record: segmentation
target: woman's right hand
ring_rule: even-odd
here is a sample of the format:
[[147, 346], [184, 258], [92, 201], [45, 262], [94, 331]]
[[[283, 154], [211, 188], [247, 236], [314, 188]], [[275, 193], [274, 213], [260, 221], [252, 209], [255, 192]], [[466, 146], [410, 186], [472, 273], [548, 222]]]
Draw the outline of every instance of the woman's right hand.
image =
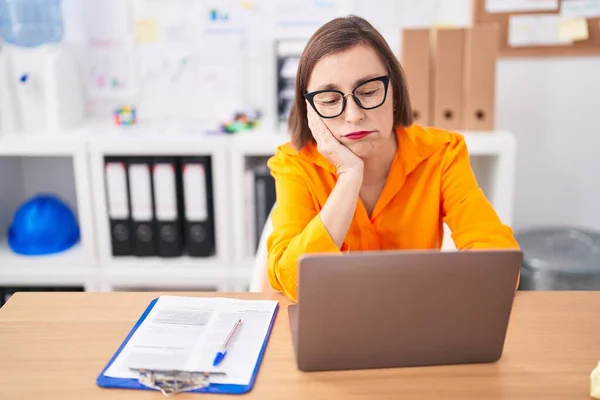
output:
[[312, 134], [316, 141], [318, 151], [330, 162], [335, 166], [338, 175], [350, 173], [356, 173], [362, 178], [363, 169], [364, 167], [363, 160], [352, 152], [351, 150], [339, 142], [333, 135], [322, 120], [311, 107], [307, 102], [307, 111], [308, 124]]

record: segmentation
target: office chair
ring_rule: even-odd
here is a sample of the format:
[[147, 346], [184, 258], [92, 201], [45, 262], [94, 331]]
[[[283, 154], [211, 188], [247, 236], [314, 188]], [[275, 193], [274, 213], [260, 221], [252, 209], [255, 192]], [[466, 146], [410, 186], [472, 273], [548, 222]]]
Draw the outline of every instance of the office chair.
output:
[[266, 220], [262, 230], [257, 251], [255, 255], [252, 279], [249, 290], [251, 292], [259, 292], [272, 291], [267, 278], [267, 258], [268, 254], [267, 249], [267, 240], [273, 229], [271, 218], [272, 211], [276, 204], [274, 204]]

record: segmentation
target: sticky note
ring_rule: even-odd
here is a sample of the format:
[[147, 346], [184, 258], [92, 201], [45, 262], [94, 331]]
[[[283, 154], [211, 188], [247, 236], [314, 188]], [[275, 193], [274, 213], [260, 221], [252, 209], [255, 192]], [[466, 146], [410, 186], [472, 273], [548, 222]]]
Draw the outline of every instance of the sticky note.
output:
[[586, 40], [589, 38], [589, 34], [587, 22], [586, 18], [575, 18], [571, 19], [566, 19], [562, 20], [559, 24], [559, 36], [561, 39], [575, 41]]
[[157, 20], [153, 19], [143, 19], [141, 20], [135, 20], [135, 31], [136, 39], [138, 43], [158, 42], [158, 24]]

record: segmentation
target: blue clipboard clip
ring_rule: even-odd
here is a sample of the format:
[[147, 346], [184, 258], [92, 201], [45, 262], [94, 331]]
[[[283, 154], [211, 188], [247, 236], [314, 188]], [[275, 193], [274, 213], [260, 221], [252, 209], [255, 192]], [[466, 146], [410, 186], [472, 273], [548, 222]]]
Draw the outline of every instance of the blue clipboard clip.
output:
[[139, 373], [139, 383], [150, 388], [157, 389], [166, 397], [172, 397], [179, 393], [205, 388], [209, 386], [211, 377], [220, 376], [227, 376], [224, 372], [185, 371], [177, 370], [163, 370], [139, 368], [131, 368], [131, 370]]

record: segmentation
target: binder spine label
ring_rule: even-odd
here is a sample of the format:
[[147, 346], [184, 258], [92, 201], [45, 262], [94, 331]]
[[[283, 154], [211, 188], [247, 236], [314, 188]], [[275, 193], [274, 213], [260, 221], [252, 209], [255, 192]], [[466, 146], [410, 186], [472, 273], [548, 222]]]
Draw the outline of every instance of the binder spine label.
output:
[[129, 166], [130, 181], [132, 212], [132, 219], [136, 221], [152, 221], [153, 217], [152, 197], [149, 165], [145, 164], [134, 164]]
[[183, 171], [184, 198], [186, 218], [191, 221], [206, 221], [208, 218], [207, 193], [206, 172], [203, 164], [196, 163], [185, 164]]
[[174, 166], [168, 163], [163, 163], [154, 165], [154, 187], [155, 199], [156, 219], [159, 221], [172, 221], [177, 219], [177, 207], [176, 186], [176, 182]]
[[109, 217], [116, 220], [129, 218], [129, 210], [127, 186], [125, 164], [118, 162], [106, 163], [105, 171], [108, 207]]

